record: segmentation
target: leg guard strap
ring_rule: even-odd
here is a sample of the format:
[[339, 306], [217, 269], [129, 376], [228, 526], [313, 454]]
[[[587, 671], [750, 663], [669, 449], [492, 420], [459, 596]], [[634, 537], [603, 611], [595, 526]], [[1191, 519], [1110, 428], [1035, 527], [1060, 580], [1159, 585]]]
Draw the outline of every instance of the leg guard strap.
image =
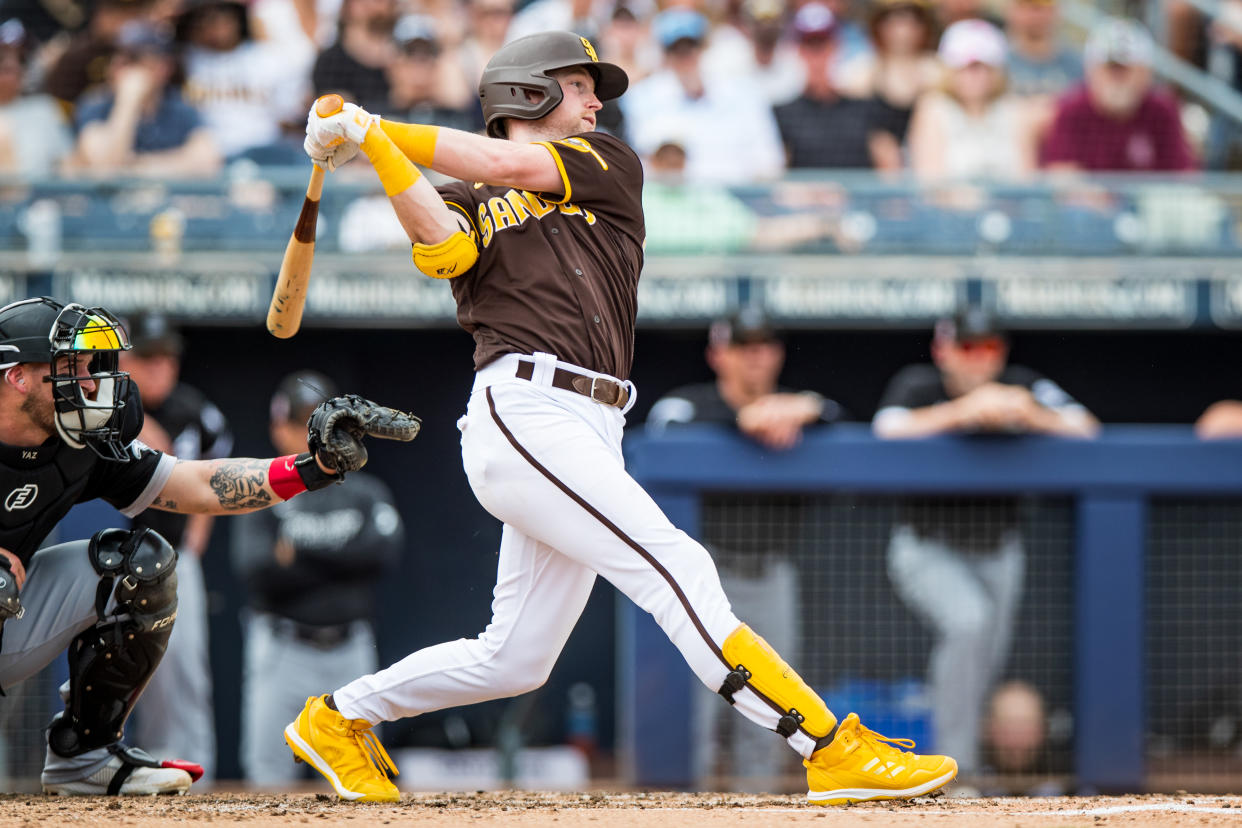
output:
[[718, 693], [731, 705], [735, 704], [734, 695], [746, 686], [746, 682], [751, 678], [751, 673], [741, 665], [739, 665], [728, 673]]
[[109, 752], [121, 759], [121, 766], [112, 777], [107, 788], [107, 796], [118, 796], [122, 787], [137, 767], [159, 768], [162, 764], [140, 749], [119, 744], [108, 745]]

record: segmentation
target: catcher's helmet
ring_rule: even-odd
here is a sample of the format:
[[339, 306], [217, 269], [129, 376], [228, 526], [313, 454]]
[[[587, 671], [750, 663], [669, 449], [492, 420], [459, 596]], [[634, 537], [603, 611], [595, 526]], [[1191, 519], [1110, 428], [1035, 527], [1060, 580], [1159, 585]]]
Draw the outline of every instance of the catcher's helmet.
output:
[[[120, 418], [113, 416], [124, 407], [129, 393], [129, 375], [119, 370], [119, 353], [131, 347], [125, 329], [112, 314], [101, 308], [87, 308], [77, 303], [63, 304], [47, 296], [12, 303], [0, 309], [0, 370], [26, 363], [48, 363], [51, 369], [45, 381], [52, 382], [56, 429], [66, 443], [77, 450], [88, 446], [103, 458], [117, 460], [128, 459], [121, 436]], [[82, 385], [92, 381], [95, 387], [88, 392]]]
[[[601, 102], [619, 97], [628, 88], [628, 76], [618, 65], [599, 61], [594, 47], [588, 39], [567, 31], [552, 31], [522, 37], [506, 45], [496, 52], [484, 69], [479, 88], [479, 93], [488, 135], [495, 137], [506, 137], [503, 118], [534, 120], [549, 114], [563, 100], [560, 85], [548, 72], [559, 69], [580, 66], [590, 72], [595, 80], [595, 94]], [[526, 99], [526, 91], [541, 92], [543, 98], [533, 103]]]

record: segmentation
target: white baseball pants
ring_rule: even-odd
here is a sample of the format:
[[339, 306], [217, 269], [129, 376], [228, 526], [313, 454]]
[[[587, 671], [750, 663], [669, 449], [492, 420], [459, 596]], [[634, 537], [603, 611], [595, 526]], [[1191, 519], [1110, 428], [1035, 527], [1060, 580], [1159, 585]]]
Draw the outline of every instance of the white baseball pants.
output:
[[[532, 380], [516, 379], [517, 355], [505, 356], [478, 372], [465, 416], [459, 421], [466, 474], [479, 503], [504, 523], [490, 623], [478, 638], [446, 642], [415, 652], [385, 670], [359, 678], [333, 693], [341, 714], [375, 723], [527, 692], [543, 685], [584, 607], [598, 573], [655, 618], [704, 685], [716, 692], [729, 672], [720, 645], [741, 623], [731, 610], [708, 551], [667, 520], [656, 504], [625, 471], [621, 449], [624, 415], [617, 409], [550, 385], [556, 365], [588, 376], [594, 373], [537, 353]], [[734, 695], [736, 709], [765, 728], [775, 730], [781, 713], [747, 687]], [[799, 729], [787, 741], [806, 758], [814, 750], [814, 738]]]

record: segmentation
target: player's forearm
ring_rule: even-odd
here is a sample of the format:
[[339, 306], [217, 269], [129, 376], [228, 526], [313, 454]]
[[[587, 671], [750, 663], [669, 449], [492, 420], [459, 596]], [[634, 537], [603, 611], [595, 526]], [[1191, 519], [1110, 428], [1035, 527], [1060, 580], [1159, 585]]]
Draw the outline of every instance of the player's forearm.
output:
[[[169, 479], [152, 504], [152, 508], [185, 514], [240, 514], [270, 507], [331, 478], [324, 467], [316, 461], [315, 469], [295, 468], [292, 456], [270, 459], [234, 458], [178, 462]], [[309, 486], [306, 481], [307, 476], [313, 479]]]
[[1050, 409], [1039, 405], [1029, 418], [1031, 429], [1041, 433], [1059, 436], [1089, 438], [1098, 434], [1099, 424], [1095, 417], [1082, 408], [1060, 409]]
[[521, 144], [453, 129], [381, 120], [381, 127], [403, 153], [413, 162], [454, 178], [467, 181], [480, 181], [488, 185], [510, 186], [533, 191], [558, 191], [561, 185], [554, 161], [546, 149], [530, 144]]
[[84, 127], [78, 140], [77, 153], [83, 164], [90, 171], [103, 173], [116, 171], [129, 162], [133, 155], [134, 138], [136, 130], [136, 120], [131, 124], [110, 119], [106, 121], [96, 121]]
[[389, 198], [397, 217], [412, 243], [435, 244], [443, 241], [459, 229], [455, 215], [445, 204], [442, 198], [425, 178], [421, 178], [409, 188]]
[[933, 436], [959, 430], [966, 424], [960, 405], [956, 400], [915, 409], [890, 409], [879, 412], [873, 423], [873, 430], [877, 437], [884, 439], [912, 439]]

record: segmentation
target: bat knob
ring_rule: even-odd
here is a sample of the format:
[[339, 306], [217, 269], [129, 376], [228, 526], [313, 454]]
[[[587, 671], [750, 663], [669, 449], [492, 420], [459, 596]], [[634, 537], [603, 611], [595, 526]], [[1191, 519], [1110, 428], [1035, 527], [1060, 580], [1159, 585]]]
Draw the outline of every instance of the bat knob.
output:
[[315, 103], [315, 110], [317, 115], [324, 118], [329, 117], [339, 112], [343, 109], [344, 101], [341, 95], [335, 94], [328, 94], [318, 98]]

